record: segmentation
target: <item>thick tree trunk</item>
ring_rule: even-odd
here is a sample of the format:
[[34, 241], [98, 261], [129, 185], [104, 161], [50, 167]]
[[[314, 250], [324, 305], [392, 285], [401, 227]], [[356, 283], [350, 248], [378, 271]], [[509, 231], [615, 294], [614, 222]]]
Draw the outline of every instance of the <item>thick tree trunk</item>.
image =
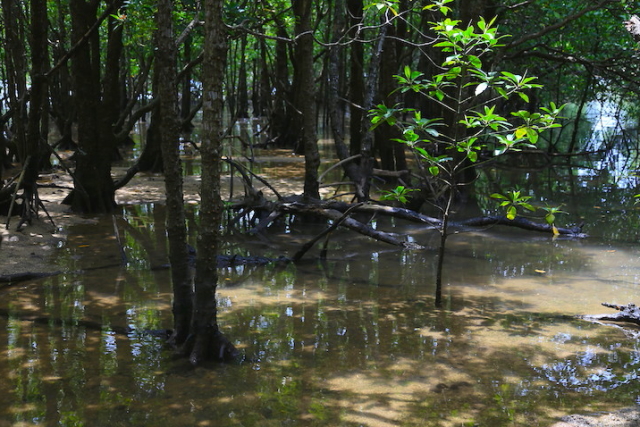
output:
[[156, 64], [155, 69], [158, 83], [157, 87], [160, 104], [158, 113], [161, 118], [159, 122], [159, 134], [164, 166], [167, 212], [166, 226], [169, 243], [169, 253], [174, 298], [173, 305], [174, 329], [170, 342], [178, 347], [184, 345], [189, 337], [192, 317], [192, 286], [188, 269], [188, 259], [183, 194], [182, 171], [178, 148], [179, 130], [176, 81], [176, 49], [173, 35], [172, 16], [173, 0], [160, 0], [158, 4], [156, 19], [157, 29], [155, 41], [156, 49]]
[[[66, 201], [71, 204], [71, 209], [77, 212], [90, 213], [111, 212], [115, 206], [115, 190], [111, 176], [111, 162], [113, 151], [113, 141], [101, 132], [103, 124], [101, 117], [102, 110], [100, 86], [100, 45], [97, 31], [93, 32], [86, 43], [80, 45], [72, 59], [72, 71], [78, 123], [78, 150], [76, 154], [76, 165], [74, 189]], [[70, 7], [72, 27], [72, 39], [75, 44], [81, 40], [96, 21], [96, 13], [99, 2], [86, 2], [82, 0], [70, 0]]]

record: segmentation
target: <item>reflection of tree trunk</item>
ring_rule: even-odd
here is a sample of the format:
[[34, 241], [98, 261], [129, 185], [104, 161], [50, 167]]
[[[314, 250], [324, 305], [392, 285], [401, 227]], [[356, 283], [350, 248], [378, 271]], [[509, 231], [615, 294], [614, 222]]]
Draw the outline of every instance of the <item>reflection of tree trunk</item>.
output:
[[174, 298], [173, 305], [174, 329], [171, 339], [172, 343], [179, 346], [185, 343], [190, 333], [192, 310], [192, 296], [191, 283], [188, 271], [188, 260], [183, 195], [182, 170], [177, 141], [179, 134], [176, 81], [176, 51], [173, 33], [172, 18], [173, 0], [160, 0], [158, 4], [156, 17], [157, 31], [155, 35], [157, 88], [160, 104], [158, 111], [159, 119], [159, 138], [164, 163], [167, 215], [166, 226], [169, 243], [169, 255]]

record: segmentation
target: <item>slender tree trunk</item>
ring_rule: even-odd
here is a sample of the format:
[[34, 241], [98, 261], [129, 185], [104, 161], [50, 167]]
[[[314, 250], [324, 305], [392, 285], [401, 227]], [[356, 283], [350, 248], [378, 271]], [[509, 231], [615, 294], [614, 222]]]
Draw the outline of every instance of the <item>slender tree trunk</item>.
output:
[[47, 82], [44, 74], [47, 64], [47, 15], [46, 0], [32, 0], [30, 4], [31, 26], [30, 50], [31, 54], [31, 85], [25, 154], [29, 160], [22, 184], [24, 191], [24, 202], [21, 223], [31, 221], [33, 214], [37, 214], [38, 207], [37, 190], [37, 182], [39, 171], [42, 139], [47, 137], [47, 133], [43, 134], [42, 123], [46, 116], [47, 94]]
[[[123, 55], [123, 26], [118, 24], [114, 17], [110, 16], [107, 21], [108, 33], [105, 61], [104, 73], [102, 83], [102, 97], [101, 102], [102, 108], [101, 119], [101, 137], [111, 146], [112, 154], [111, 159], [120, 159], [121, 157], [118, 147], [125, 141], [117, 141], [115, 136], [118, 130], [114, 128], [120, 117], [122, 106], [121, 91], [121, 63]], [[118, 10], [122, 5], [121, 0], [111, 0], [114, 10]]]
[[174, 330], [169, 342], [178, 347], [184, 345], [189, 337], [192, 317], [192, 285], [188, 269], [188, 258], [186, 242], [186, 231], [183, 196], [182, 170], [178, 147], [179, 129], [176, 81], [176, 51], [172, 21], [173, 0], [159, 0], [156, 17], [157, 30], [155, 37], [156, 53], [155, 73], [158, 79], [157, 91], [160, 101], [158, 113], [161, 118], [159, 122], [159, 135], [164, 167], [166, 193], [167, 215], [166, 225], [169, 244], [169, 255], [174, 298], [173, 304]]
[[316, 131], [317, 123], [315, 93], [315, 85], [313, 67], [313, 37], [311, 25], [312, 0], [292, 0], [293, 11], [296, 18], [295, 32], [296, 36], [295, 56], [296, 72], [298, 79], [296, 87], [296, 106], [300, 113], [302, 131], [301, 138], [297, 151], [304, 154], [305, 158], [304, 196], [308, 198], [319, 199], [318, 171], [320, 160], [318, 149]]
[[195, 366], [207, 360], [227, 360], [236, 356], [236, 348], [220, 333], [217, 321], [217, 311], [216, 290], [218, 281], [217, 268], [217, 256], [219, 252], [222, 209], [220, 189], [221, 144], [224, 130], [222, 120], [224, 103], [223, 90], [227, 49], [227, 35], [222, 18], [223, 0], [205, 0], [205, 32], [203, 74], [203, 92], [205, 97], [203, 107], [203, 125], [201, 150], [202, 166], [200, 225], [198, 238], [195, 283], [195, 302], [192, 333], [195, 338], [195, 343], [189, 359]]
[[238, 72], [237, 102], [237, 108], [235, 112], [235, 118], [249, 118], [249, 99], [247, 77], [246, 49], [247, 45], [247, 39], [246, 35], [243, 35], [240, 41], [240, 51], [239, 60], [240, 62]]
[[[361, 131], [362, 135], [361, 158], [361, 177], [360, 182], [356, 183], [356, 197], [360, 202], [369, 200], [370, 183], [370, 179], [372, 175], [374, 161], [373, 152], [373, 133], [370, 129], [370, 125], [363, 120]], [[375, 98], [377, 94], [378, 80], [378, 73], [384, 44], [388, 28], [390, 24], [385, 24], [380, 27], [379, 33], [379, 37], [374, 48], [369, 66], [368, 78], [363, 103], [364, 111], [368, 111], [373, 107]]]
[[[182, 130], [188, 132], [192, 131], [194, 127], [190, 120], [191, 114], [192, 101], [191, 82], [192, 76], [191, 72], [186, 72], [182, 78], [181, 105], [181, 111], [180, 111], [182, 122]], [[189, 64], [192, 59], [192, 36], [187, 36], [184, 42], [183, 55], [184, 56], [183, 63], [185, 65]]]
[[7, 75], [7, 84], [9, 103], [9, 107], [12, 112], [11, 123], [12, 121], [11, 151], [19, 157], [21, 161], [26, 161], [26, 118], [27, 90], [26, 73], [27, 67], [24, 40], [26, 40], [23, 17], [25, 13], [21, 7], [22, 3], [14, 0], [2, 0], [2, 9], [4, 33], [4, 58]]
[[255, 86], [253, 98], [253, 113], [254, 117], [265, 117], [271, 109], [272, 103], [272, 91], [274, 86], [269, 72], [266, 40], [260, 39], [255, 42], [259, 45], [260, 57], [259, 62], [257, 59], [256, 74], [260, 76], [259, 82]]
[[[137, 163], [140, 171], [156, 173], [160, 173], [164, 172], [163, 157], [161, 147], [161, 126], [162, 116], [160, 112], [160, 107], [157, 106], [152, 109], [148, 126], [145, 138], [145, 145]], [[158, 89], [156, 84], [154, 84], [154, 92], [158, 94]], [[178, 147], [176, 143], [176, 150]]]
[[360, 40], [359, 26], [362, 22], [363, 4], [362, 0], [347, 0], [348, 12], [349, 12], [351, 29], [350, 35], [354, 42], [350, 44], [350, 71], [349, 90], [350, 100], [352, 104], [350, 111], [350, 155], [356, 155], [360, 153], [362, 142], [362, 133], [364, 112], [362, 108], [364, 101], [365, 84], [364, 77], [364, 51], [363, 44]]
[[[294, 122], [293, 118], [297, 113], [289, 106], [291, 89], [289, 79], [289, 64], [287, 52], [287, 46], [285, 42], [281, 40], [276, 40], [275, 45], [274, 84], [275, 91], [272, 111], [269, 122], [271, 123], [270, 134], [270, 140], [275, 142], [277, 146], [294, 146], [290, 141], [292, 138], [292, 128], [291, 123]], [[284, 39], [288, 37], [284, 24], [277, 19], [275, 21], [276, 29], [276, 33], [279, 38]]]
[[[72, 86], [70, 72], [68, 64], [64, 63], [57, 72], [52, 74], [49, 79], [49, 88], [51, 107], [51, 115], [56, 126], [61, 136], [60, 140], [56, 144], [56, 148], [61, 149], [69, 149], [77, 147], [72, 136], [72, 130], [75, 113], [74, 102], [71, 96]], [[67, 23], [67, 19], [69, 12], [67, 3], [60, 0], [56, 0], [56, 7], [58, 11], [56, 35], [60, 42], [52, 45], [52, 58], [54, 63], [57, 63], [66, 53], [67, 48], [62, 41], [68, 40]]]
[[[344, 30], [345, 20], [343, 19], [344, 13], [343, 9], [344, 5], [342, 0], [336, 0], [334, 15], [332, 40], [334, 44], [329, 49], [328, 78], [328, 106], [327, 106], [333, 138], [337, 156], [342, 161], [355, 154], [350, 152], [345, 140], [344, 129], [344, 109], [340, 108], [345, 104], [339, 101], [342, 74], [340, 71], [340, 53], [344, 49], [340, 44], [336, 43], [340, 38]], [[343, 169], [350, 180], [355, 183], [361, 182], [362, 178], [359, 163], [355, 160], [343, 162]], [[356, 133], [360, 139], [361, 116], [357, 123], [358, 132]], [[352, 116], [352, 126], [354, 126], [353, 114]], [[353, 138], [354, 133], [352, 128], [351, 137]], [[358, 96], [362, 98], [363, 92]], [[361, 147], [358, 140], [358, 148]], [[360, 110], [356, 108], [355, 111], [359, 112]], [[354, 146], [352, 143], [351, 147], [353, 150]]]
[[[396, 92], [394, 92], [397, 86], [394, 77], [398, 72], [399, 67], [398, 60], [397, 43], [395, 39], [396, 33], [394, 26], [389, 25], [389, 37], [385, 39], [380, 65], [379, 88], [379, 95], [383, 103], [389, 106], [396, 105], [399, 100]], [[381, 169], [394, 171], [406, 169], [406, 160], [404, 154], [404, 150], [396, 150], [402, 146], [393, 140], [401, 137], [399, 129], [389, 126], [381, 126], [376, 129], [375, 134], [375, 139], [376, 151], [379, 156]]]

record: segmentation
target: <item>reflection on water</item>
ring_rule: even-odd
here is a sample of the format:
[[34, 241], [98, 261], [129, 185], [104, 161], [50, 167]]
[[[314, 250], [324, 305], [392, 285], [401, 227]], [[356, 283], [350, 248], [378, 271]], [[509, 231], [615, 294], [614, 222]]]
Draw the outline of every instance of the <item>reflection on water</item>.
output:
[[[298, 425], [389, 426], [546, 426], [561, 414], [613, 409], [634, 404], [640, 399], [636, 384], [640, 368], [639, 343], [619, 328], [580, 321], [574, 315], [606, 312], [600, 302], [625, 303], [634, 301], [638, 291], [640, 252], [618, 228], [623, 217], [605, 206], [607, 214], [599, 217], [597, 204], [585, 195], [582, 205], [569, 204], [573, 190], [537, 183], [539, 197], [567, 203], [567, 210], [607, 225], [586, 230], [597, 237], [585, 240], [555, 239], [528, 232], [499, 229], [484, 231], [463, 231], [450, 237], [445, 270], [444, 309], [434, 309], [434, 276], [437, 235], [399, 222], [394, 228], [431, 249], [403, 252], [344, 231], [332, 234], [328, 260], [319, 262], [313, 255], [298, 265], [243, 266], [222, 270], [219, 293], [220, 321], [225, 333], [246, 355], [238, 365], [216, 365], [194, 370], [173, 359], [154, 330], [171, 327], [171, 293], [161, 207], [150, 205], [124, 207], [118, 225], [127, 259], [122, 259], [110, 217], [70, 229], [66, 247], [58, 253], [57, 263], [65, 274], [1, 290], [0, 323], [0, 427], [42, 425], [79, 426], [267, 426]], [[229, 235], [227, 251], [267, 256], [290, 255], [319, 230], [292, 220], [269, 240], [252, 241], [245, 235]], [[189, 236], [194, 237], [195, 215], [188, 213]], [[381, 229], [390, 226], [378, 218]]]

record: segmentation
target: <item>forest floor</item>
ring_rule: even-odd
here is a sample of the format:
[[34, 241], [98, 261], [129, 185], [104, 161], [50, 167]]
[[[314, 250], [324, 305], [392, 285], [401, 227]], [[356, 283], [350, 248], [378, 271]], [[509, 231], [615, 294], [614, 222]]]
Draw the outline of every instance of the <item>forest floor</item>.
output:
[[[41, 175], [39, 191], [39, 196], [46, 210], [46, 214], [41, 208], [37, 219], [17, 230], [20, 219], [16, 216], [12, 217], [7, 229], [7, 216], [0, 216], [0, 277], [29, 273], [44, 274], [56, 271], [57, 267], [50, 261], [53, 251], [64, 246], [66, 239], [66, 229], [73, 225], [98, 223], [96, 216], [84, 216], [71, 213], [69, 207], [61, 203], [72, 187], [71, 179], [63, 172]], [[116, 192], [116, 200], [118, 204], [133, 204], [157, 202], [163, 202], [165, 198], [163, 176], [156, 174], [138, 173], [128, 185]], [[199, 199], [198, 193], [199, 177], [186, 177], [184, 183], [185, 203], [196, 203]], [[125, 170], [114, 168], [114, 176], [124, 175]], [[47, 212], [51, 219], [47, 218]]]
[[[72, 225], [97, 223], [96, 217], [76, 215], [70, 212], [69, 207], [60, 203], [72, 187], [72, 181], [64, 174], [57, 173], [49, 175], [43, 175], [40, 181], [39, 195], [55, 226], [51, 222], [43, 212], [31, 224], [26, 226], [20, 231], [16, 230], [19, 220], [16, 216], [12, 218], [8, 229], [6, 228], [7, 218], [0, 215], [0, 277], [30, 273], [39, 274], [53, 273], [58, 269], [51, 260], [53, 252], [64, 246], [66, 238], [66, 228]], [[629, 427], [640, 426], [640, 408], [632, 407], [609, 413], [601, 413], [586, 415], [568, 415], [551, 427]], [[116, 193], [116, 201], [120, 204], [132, 204], [164, 201], [164, 182], [162, 176], [155, 174], [138, 174], [127, 186]], [[199, 200], [198, 191], [199, 181], [198, 177], [187, 177], [184, 184], [185, 196], [185, 203], [195, 203]], [[113, 171], [117, 176], [125, 171], [117, 169]]]

